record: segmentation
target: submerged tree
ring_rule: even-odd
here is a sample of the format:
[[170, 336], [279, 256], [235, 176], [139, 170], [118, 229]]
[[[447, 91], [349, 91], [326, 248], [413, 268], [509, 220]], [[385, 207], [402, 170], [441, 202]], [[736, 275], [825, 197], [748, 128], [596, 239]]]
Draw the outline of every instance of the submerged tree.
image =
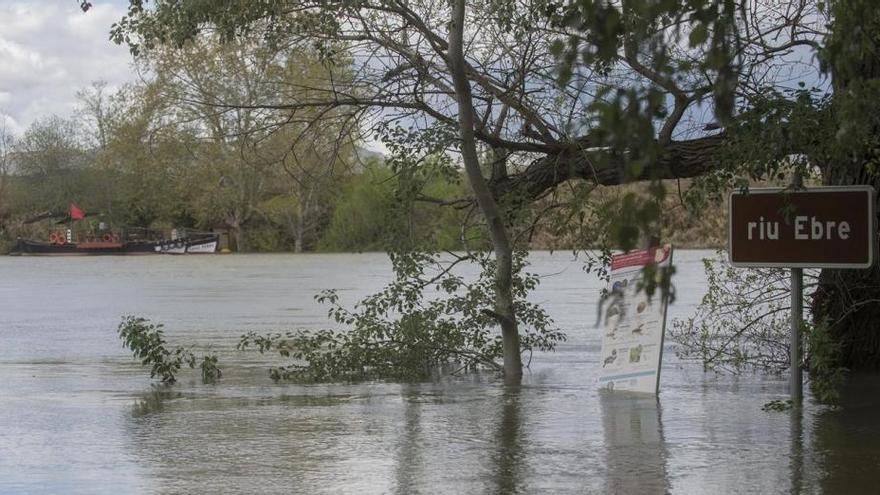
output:
[[[425, 379], [444, 369], [452, 373], [482, 369], [503, 370], [503, 337], [491, 331], [496, 319], [484, 311], [485, 301], [492, 298], [495, 284], [496, 262], [484, 253], [461, 256], [452, 254], [405, 250], [390, 253], [395, 279], [382, 290], [361, 300], [353, 310], [340, 306], [335, 290], [328, 290], [315, 297], [319, 302], [330, 305], [329, 314], [334, 321], [348, 327], [345, 331], [323, 330], [303, 330], [263, 335], [250, 333], [242, 337], [239, 348], [255, 347], [261, 352], [271, 352], [295, 359], [294, 364], [272, 368], [269, 375], [275, 380], [320, 381], [340, 381], [388, 378], [406, 381]], [[512, 293], [518, 312], [522, 337], [519, 343], [524, 352], [553, 350], [564, 337], [545, 311], [525, 298], [538, 282], [537, 275], [521, 271], [526, 253], [517, 251], [512, 260], [515, 264]], [[481, 268], [477, 281], [467, 281], [456, 269], [464, 262], [474, 262]]]
[[[764, 373], [781, 373], [790, 367], [789, 333], [791, 326], [790, 270], [779, 268], [748, 269], [731, 267], [722, 254], [716, 257], [703, 260], [708, 280], [708, 290], [693, 316], [671, 322], [670, 339], [678, 344], [678, 356], [686, 360], [699, 360], [706, 371], [719, 371], [737, 374], [752, 371]], [[841, 343], [833, 339], [828, 325], [823, 322], [815, 324], [805, 323], [802, 328], [804, 335], [804, 351], [803, 361], [809, 373], [810, 384], [814, 395], [820, 402], [832, 403], [837, 402], [845, 371], [840, 365]], [[807, 321], [810, 317], [809, 300], [814, 297], [819, 283], [819, 270], [806, 270], [804, 296], [801, 303]]]
[[[526, 204], [553, 197], [569, 213], [558, 217], [575, 225], [593, 186], [651, 181], [651, 197], [627, 196], [618, 209], [607, 208], [604, 214], [622, 216], [604, 232], [609, 242], [626, 250], [657, 232], [665, 190], [660, 179], [701, 177], [683, 200], [697, 209], [726, 187], [747, 185], [749, 179], [770, 178], [795, 166], [805, 173], [818, 166], [823, 181], [830, 184], [873, 183], [877, 112], [869, 102], [874, 102], [878, 13], [867, 0], [849, 2], [696, 0], [688, 2], [658, 2], [650, 0], [551, 2], [545, 0], [452, 2], [427, 0], [329, 1], [290, 0], [279, 2], [242, 3], [132, 2], [127, 16], [113, 27], [112, 38], [141, 53], [169, 47], [179, 49], [208, 31], [224, 40], [257, 36], [268, 46], [310, 46], [323, 56], [326, 82], [317, 92], [312, 85], [290, 84], [272, 100], [250, 102], [245, 108], [274, 109], [320, 121], [325, 112], [345, 113], [378, 133], [391, 148], [400, 143], [397, 172], [420, 167], [425, 155], [413, 150], [412, 143], [460, 152], [475, 202], [483, 215], [496, 256], [494, 303], [487, 311], [503, 329], [506, 372], [513, 377], [520, 373], [517, 314], [511, 298], [513, 238]], [[842, 364], [861, 367], [878, 365], [880, 342], [866, 331], [878, 306], [873, 304], [880, 273], [875, 269], [849, 272], [826, 271], [821, 275], [813, 316], [830, 326], [832, 335], [846, 343]], [[832, 92], [786, 86], [795, 79], [812, 86], [820, 76], [810, 60], [817, 53], [832, 81]], [[335, 61], [344, 53], [352, 77], [340, 79]], [[234, 109], [238, 101], [216, 102]]]

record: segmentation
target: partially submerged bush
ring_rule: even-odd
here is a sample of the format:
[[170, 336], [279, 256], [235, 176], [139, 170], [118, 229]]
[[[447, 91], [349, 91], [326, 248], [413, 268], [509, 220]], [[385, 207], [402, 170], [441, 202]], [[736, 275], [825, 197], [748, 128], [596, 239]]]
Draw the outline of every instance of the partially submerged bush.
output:
[[[396, 278], [380, 292], [364, 299], [351, 310], [340, 306], [336, 291], [323, 291], [316, 299], [331, 306], [327, 314], [335, 321], [351, 328], [344, 331], [323, 330], [315, 331], [304, 330], [263, 335], [252, 332], [242, 337], [239, 348], [255, 347], [261, 352], [275, 351], [294, 360], [290, 365], [270, 369], [270, 376], [275, 380], [324, 381], [377, 379], [418, 380], [427, 378], [440, 367], [450, 366], [456, 372], [485, 368], [501, 370], [500, 360], [502, 356], [501, 339], [495, 318], [487, 308], [494, 299], [492, 274], [494, 261], [487, 255], [452, 256], [452, 261], [434, 253], [405, 252], [390, 255]], [[522, 351], [551, 350], [565, 337], [542, 308], [525, 300], [527, 292], [539, 284], [537, 275], [522, 272], [525, 252], [515, 256], [515, 284], [516, 312], [520, 327]], [[453, 272], [456, 264], [475, 261], [481, 268], [480, 278], [470, 285]], [[429, 300], [424, 294], [427, 287], [433, 287], [439, 296]]]
[[[720, 255], [713, 259], [705, 259], [704, 264], [708, 285], [708, 290], [694, 316], [688, 319], [673, 321], [669, 337], [678, 344], [678, 356], [701, 362], [705, 370], [738, 373], [745, 371], [757, 371], [778, 374], [790, 369], [790, 349], [789, 340], [791, 320], [790, 270], [778, 268], [733, 268]], [[839, 347], [829, 336], [825, 325], [811, 325], [808, 300], [816, 284], [816, 270], [808, 270], [804, 272], [805, 282], [804, 299], [801, 303], [804, 310], [804, 322], [801, 328], [804, 348], [804, 363], [814, 395], [821, 402], [835, 402], [838, 397], [838, 389], [843, 379], [845, 370], [836, 365]]]
[[[119, 335], [123, 342], [123, 346], [131, 350], [136, 358], [141, 359], [142, 364], [151, 366], [151, 378], [159, 377], [162, 383], [173, 384], [176, 380], [176, 375], [184, 364], [193, 369], [198, 361], [197, 357], [190, 348], [179, 347], [172, 349], [167, 349], [162, 324], [154, 324], [145, 318], [132, 316], [124, 316], [118, 328]], [[222, 373], [218, 365], [217, 355], [203, 355], [199, 365], [203, 381], [210, 383], [215, 381], [221, 377]]]
[[776, 268], [746, 269], [732, 267], [720, 257], [703, 260], [707, 281], [707, 292], [693, 317], [683, 320], [674, 320], [669, 335], [679, 346], [678, 350], [680, 358], [699, 360], [707, 371], [722, 371], [734, 373], [751, 370], [781, 373], [789, 368], [790, 279], [788, 270]]

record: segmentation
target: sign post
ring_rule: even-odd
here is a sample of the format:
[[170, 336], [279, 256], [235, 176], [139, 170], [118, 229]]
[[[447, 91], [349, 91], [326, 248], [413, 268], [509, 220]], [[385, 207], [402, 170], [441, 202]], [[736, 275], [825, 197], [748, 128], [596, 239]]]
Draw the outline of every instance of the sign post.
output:
[[[791, 269], [791, 280], [790, 284], [791, 296], [790, 348], [790, 393], [792, 401], [801, 402], [803, 393], [803, 383], [801, 365], [802, 360], [800, 332], [802, 320], [803, 288], [803, 268], [797, 267]], [[792, 179], [792, 189], [797, 190], [803, 189], [803, 182], [800, 172], [794, 172]]]
[[791, 317], [790, 340], [790, 394], [793, 401], [800, 401], [802, 397], [803, 382], [802, 381], [801, 358], [800, 330], [802, 319], [803, 289], [803, 268], [791, 268]]
[[745, 193], [731, 192], [729, 203], [729, 254], [731, 265], [741, 267], [778, 267], [791, 268], [790, 386], [792, 399], [799, 402], [802, 398], [802, 388], [800, 330], [802, 321], [803, 287], [803, 268], [865, 269], [871, 267], [875, 260], [876, 243], [875, 206], [876, 200], [874, 188], [866, 186], [802, 188], [800, 176], [796, 174], [793, 179], [792, 190], [774, 189], [752, 189]]

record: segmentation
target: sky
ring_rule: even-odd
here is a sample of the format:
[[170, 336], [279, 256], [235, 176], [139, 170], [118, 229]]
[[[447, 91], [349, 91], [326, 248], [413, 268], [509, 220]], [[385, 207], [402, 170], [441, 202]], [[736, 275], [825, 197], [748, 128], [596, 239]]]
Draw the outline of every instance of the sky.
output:
[[70, 117], [77, 105], [76, 92], [98, 80], [107, 81], [110, 92], [136, 79], [128, 49], [109, 41], [110, 26], [124, 15], [128, 2], [92, 0], [93, 8], [85, 14], [79, 9], [79, 0], [0, 0], [0, 116], [5, 122], [7, 129], [19, 136], [34, 120], [54, 114]]

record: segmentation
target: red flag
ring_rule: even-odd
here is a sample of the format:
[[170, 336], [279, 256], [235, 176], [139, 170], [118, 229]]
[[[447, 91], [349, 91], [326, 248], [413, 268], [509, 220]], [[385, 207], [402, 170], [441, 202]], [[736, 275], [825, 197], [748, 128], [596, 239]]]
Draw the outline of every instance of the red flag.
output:
[[81, 220], [85, 218], [85, 213], [78, 207], [74, 203], [70, 203], [69, 214], [72, 220]]

